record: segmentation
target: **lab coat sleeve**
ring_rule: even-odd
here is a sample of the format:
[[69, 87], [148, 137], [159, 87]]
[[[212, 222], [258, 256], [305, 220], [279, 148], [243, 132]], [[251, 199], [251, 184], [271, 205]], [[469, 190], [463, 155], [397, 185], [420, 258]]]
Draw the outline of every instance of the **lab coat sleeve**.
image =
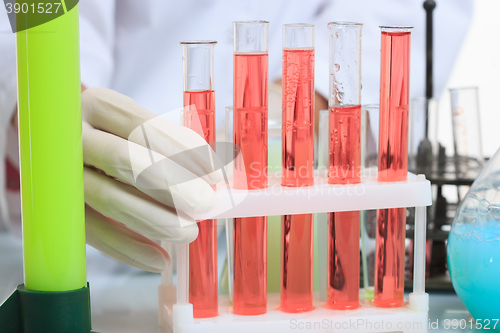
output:
[[109, 87], [113, 78], [114, 61], [115, 27], [115, 14], [116, 0], [86, 0], [79, 3], [80, 17], [80, 50], [81, 78], [82, 84], [88, 87]]

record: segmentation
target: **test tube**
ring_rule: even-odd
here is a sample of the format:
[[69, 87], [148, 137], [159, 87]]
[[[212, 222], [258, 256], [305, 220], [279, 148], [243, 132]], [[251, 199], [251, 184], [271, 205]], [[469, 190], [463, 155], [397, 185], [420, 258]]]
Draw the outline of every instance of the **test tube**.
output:
[[[17, 42], [19, 139], [23, 232], [24, 282], [27, 289], [39, 291], [66, 291], [80, 289], [86, 287], [85, 232], [84, 209], [81, 104], [81, 88], [79, 58], [78, 5], [68, 7], [63, 15], [44, 23], [16, 33]], [[17, 19], [18, 26], [35, 22], [36, 15], [24, 17], [20, 13]]]
[[[330, 118], [329, 163], [328, 180], [329, 184], [354, 184], [360, 182], [361, 140], [361, 38], [362, 24], [347, 22], [333, 22], [328, 25], [330, 32], [330, 93], [329, 102]], [[338, 309], [353, 309], [359, 306], [360, 226], [360, 211], [355, 211], [329, 213], [328, 222], [328, 272], [327, 307]]]
[[[240, 156], [235, 156], [233, 179], [233, 187], [243, 189], [257, 189], [267, 187], [267, 173], [268, 151], [267, 143], [268, 99], [268, 39], [269, 23], [265, 21], [234, 22], [234, 55], [233, 136], [234, 144], [240, 148]], [[234, 272], [233, 295], [233, 313], [241, 315], [255, 315], [267, 313], [267, 217], [235, 218], [234, 229]]]
[[[282, 185], [294, 187], [309, 186], [314, 184], [314, 98], [315, 94], [314, 81], [314, 26], [309, 24], [288, 24], [283, 26], [282, 109]], [[280, 307], [281, 311], [294, 313], [308, 311], [313, 309], [313, 214], [282, 215], [281, 238], [281, 276]]]
[[[378, 173], [378, 181], [385, 182], [403, 181], [407, 180], [408, 162], [408, 126], [410, 53], [411, 27], [387, 27], [381, 26], [381, 64], [380, 97], [379, 138]], [[404, 301], [405, 228], [406, 222], [406, 208], [395, 208], [393, 209], [383, 209], [377, 211], [377, 220], [374, 305], [381, 307], [395, 307], [402, 306]]]
[[[192, 129], [200, 135], [215, 148], [215, 103], [214, 80], [214, 51], [215, 41], [186, 41], [181, 43], [183, 53], [184, 95], [184, 125]], [[217, 232], [215, 218], [197, 222], [199, 233], [197, 239], [189, 245], [189, 301], [193, 306], [193, 317], [198, 318], [217, 317], [218, 311], [217, 254]]]
[[[481, 129], [478, 87], [466, 87], [464, 88], [458, 88], [450, 89], [451, 106], [452, 116], [454, 159], [457, 177], [475, 178], [484, 165], [484, 159], [482, 150]], [[459, 200], [463, 199], [466, 193], [460, 193]]]

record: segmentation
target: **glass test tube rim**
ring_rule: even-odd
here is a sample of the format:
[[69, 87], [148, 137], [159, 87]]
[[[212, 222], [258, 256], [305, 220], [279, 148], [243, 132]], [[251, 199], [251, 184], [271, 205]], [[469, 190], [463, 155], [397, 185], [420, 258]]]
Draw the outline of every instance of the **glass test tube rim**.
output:
[[304, 23], [286, 23], [288, 24], [283, 24], [283, 28], [289, 28], [287, 27], [294, 28], [292, 27], [302, 28], [300, 27], [309, 28], [314, 28], [315, 26], [314, 24]]
[[249, 20], [247, 21], [243, 20], [241, 21], [233, 21], [233, 23], [234, 25], [239, 24], [265, 24], [269, 25], [270, 22], [265, 20]]
[[410, 33], [413, 29], [415, 27], [411, 26], [388, 26], [382, 25], [378, 27], [380, 28], [382, 32], [393, 33]]
[[354, 28], [361, 27], [364, 25], [363, 23], [347, 21], [332, 21], [334, 22], [330, 22], [327, 24], [330, 29], [333, 27], [339, 26], [349, 28]]
[[450, 93], [462, 91], [467, 90], [473, 90], [478, 91], [478, 87], [476, 86], [463, 86], [465, 87], [461, 87], [449, 88], [448, 90]]
[[217, 41], [213, 40], [189, 40], [185, 41], [181, 41], [180, 44], [183, 45], [214, 45], [218, 43]]

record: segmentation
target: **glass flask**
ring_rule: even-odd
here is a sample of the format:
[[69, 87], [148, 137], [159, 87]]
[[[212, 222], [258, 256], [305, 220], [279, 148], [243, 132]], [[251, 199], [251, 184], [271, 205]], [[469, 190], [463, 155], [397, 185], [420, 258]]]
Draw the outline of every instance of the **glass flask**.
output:
[[500, 331], [500, 325], [495, 325], [500, 315], [500, 291], [498, 279], [500, 275], [500, 148], [480, 174], [459, 206], [453, 222], [448, 241], [448, 265], [454, 289], [476, 321], [484, 325], [488, 323], [490, 327]]

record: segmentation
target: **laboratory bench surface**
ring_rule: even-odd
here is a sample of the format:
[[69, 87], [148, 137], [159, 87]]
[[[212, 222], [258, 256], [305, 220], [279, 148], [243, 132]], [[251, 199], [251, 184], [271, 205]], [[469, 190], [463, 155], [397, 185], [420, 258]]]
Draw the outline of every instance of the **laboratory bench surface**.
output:
[[[92, 248], [87, 247], [87, 279], [90, 283], [91, 295], [92, 324], [94, 331], [104, 333], [159, 333], [157, 312], [158, 300], [157, 290], [161, 280], [159, 274], [148, 273], [129, 267], [103, 255]], [[467, 329], [453, 329], [453, 319], [457, 320], [454, 324], [470, 320], [470, 315], [458, 297], [453, 293], [445, 293], [431, 292], [430, 297], [429, 321], [431, 326], [428, 332], [446, 332], [453, 331], [470, 332], [470, 322]], [[21, 240], [9, 234], [0, 232], [0, 302], [4, 300], [23, 280], [22, 271], [22, 251]]]

